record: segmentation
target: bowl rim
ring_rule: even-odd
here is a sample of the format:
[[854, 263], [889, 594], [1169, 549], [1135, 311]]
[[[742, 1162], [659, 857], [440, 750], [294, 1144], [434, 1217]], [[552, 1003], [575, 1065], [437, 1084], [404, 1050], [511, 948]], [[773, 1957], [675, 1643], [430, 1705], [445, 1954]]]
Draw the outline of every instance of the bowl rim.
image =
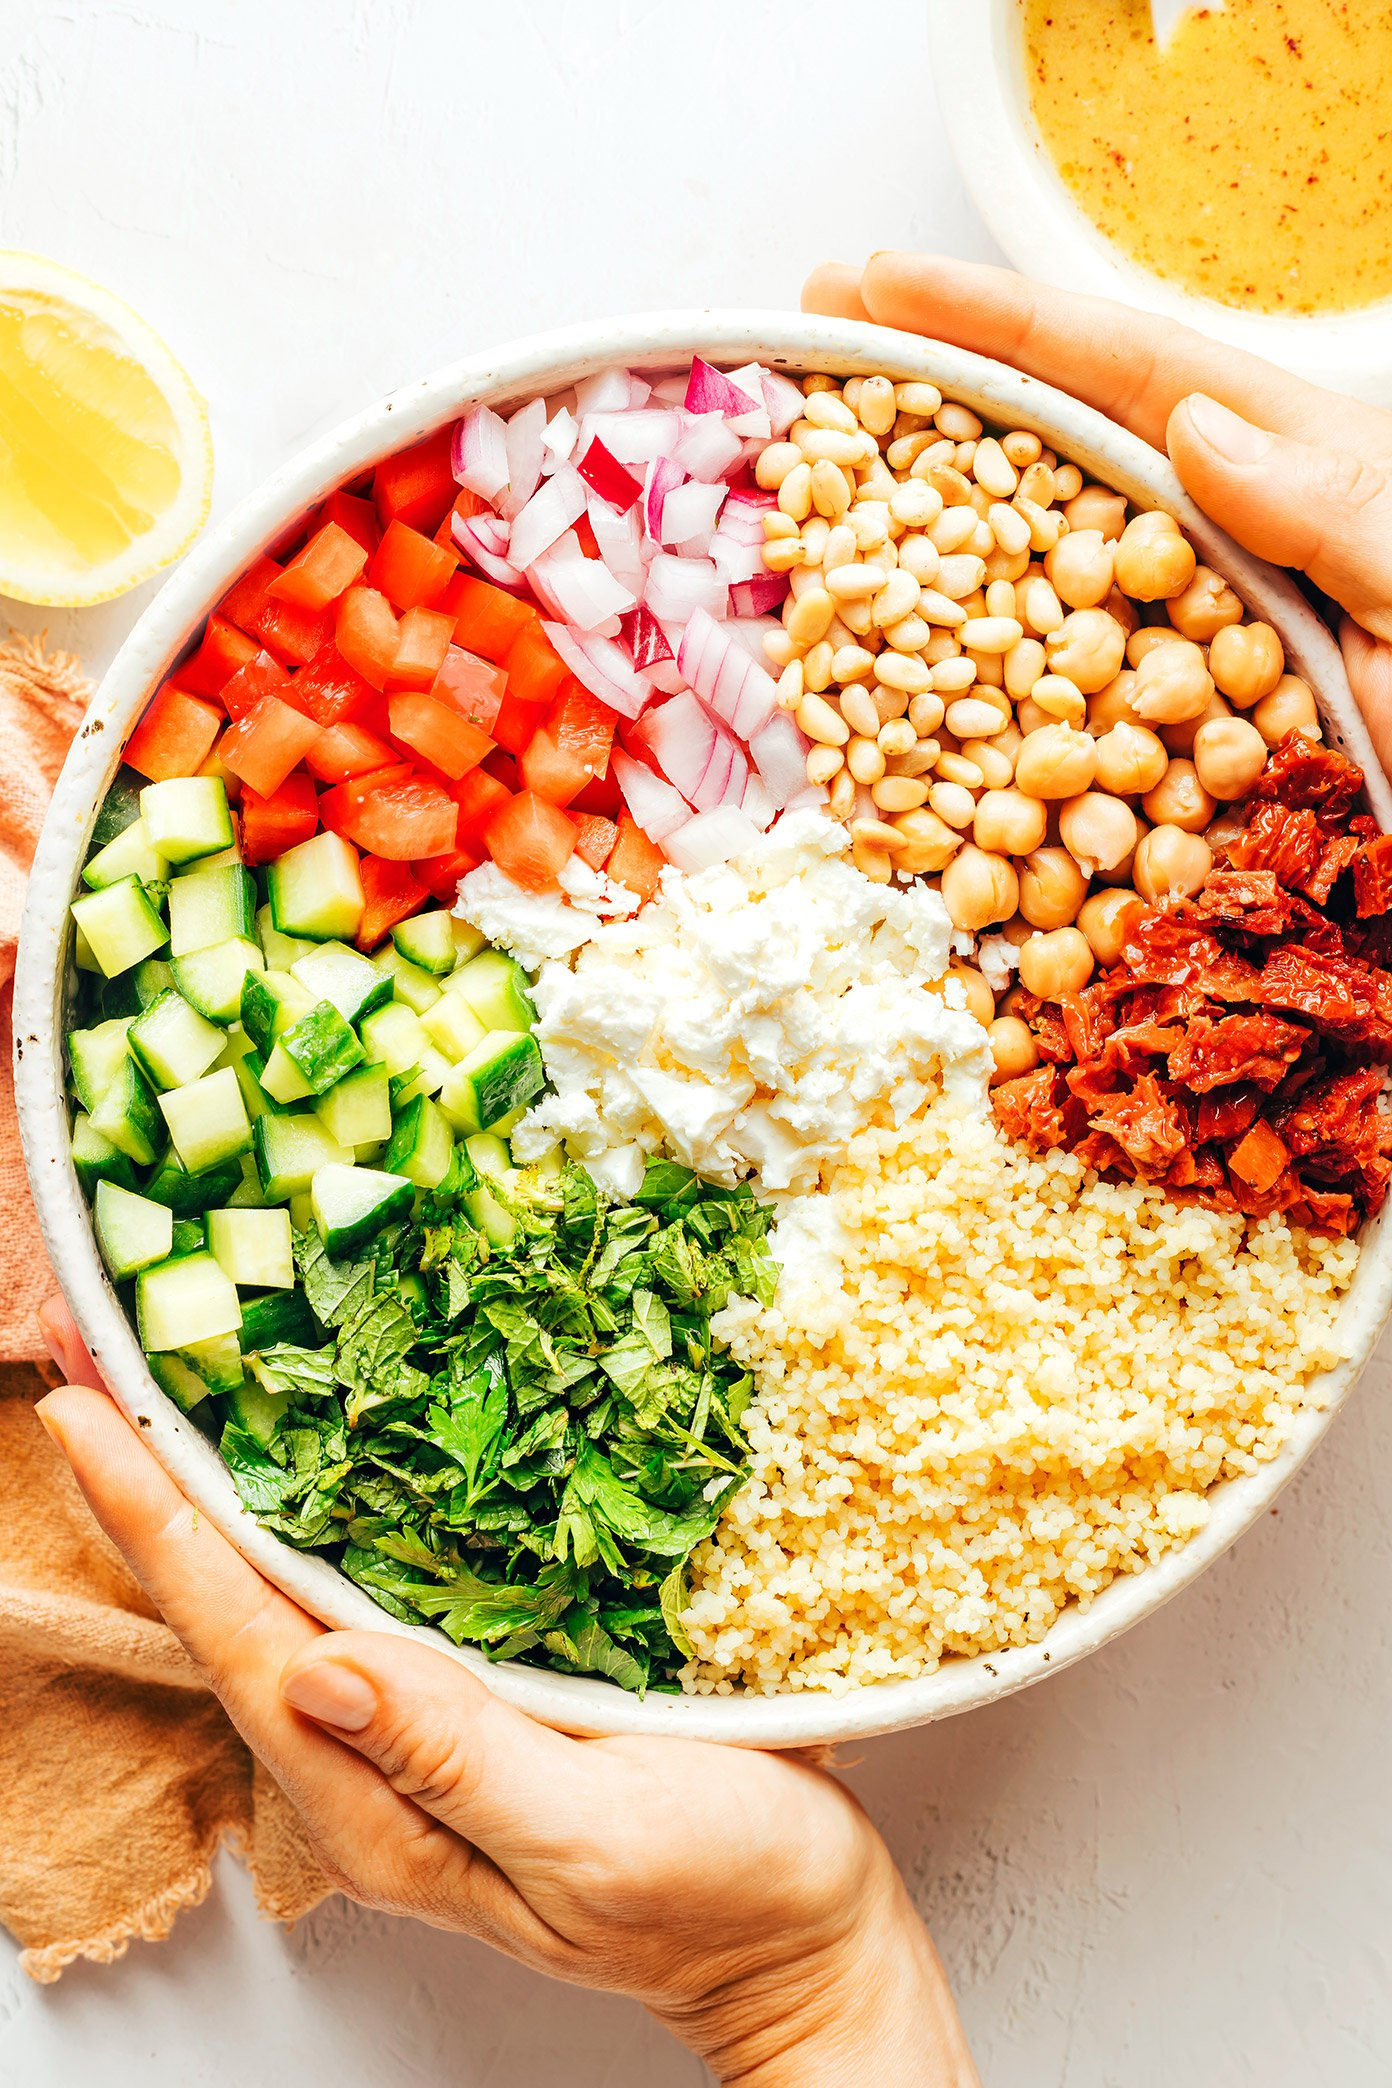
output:
[[628, 315], [561, 329], [462, 360], [361, 410], [277, 469], [206, 535], [146, 608], [104, 677], [62, 769], [37, 848], [20, 934], [14, 1005], [16, 1097], [23, 1149], [43, 1238], [75, 1318], [118, 1403], [183, 1490], [250, 1562], [307, 1611], [332, 1627], [384, 1630], [429, 1642], [477, 1672], [499, 1695], [547, 1723], [587, 1735], [660, 1733], [769, 1748], [831, 1744], [932, 1721], [988, 1703], [1074, 1663], [1159, 1607], [1195, 1578], [1268, 1508], [1320, 1438], [1370, 1356], [1392, 1303], [1392, 1209], [1367, 1228], [1358, 1273], [1342, 1307], [1350, 1358], [1317, 1381], [1324, 1405], [1303, 1407], [1282, 1453], [1252, 1474], [1224, 1481], [1209, 1494], [1210, 1520], [1192, 1541], [1139, 1572], [1116, 1578], [1084, 1610], [1070, 1604], [1037, 1644], [951, 1659], [925, 1677], [827, 1690], [635, 1697], [605, 1681], [486, 1661], [479, 1652], [390, 1617], [325, 1560], [292, 1549], [252, 1519], [217, 1451], [157, 1388], [100, 1260], [71, 1159], [61, 1054], [67, 911], [101, 797], [141, 708], [237, 574], [325, 492], [474, 404], [560, 389], [583, 373], [614, 363], [660, 371], [699, 353], [717, 361], [865, 373], [881, 369], [931, 381], [992, 419], [1035, 430], [1142, 505], [1169, 508], [1250, 606], [1279, 629], [1291, 663], [1317, 690], [1329, 737], [1367, 770], [1369, 799], [1383, 824], [1392, 826], [1392, 791], [1377, 764], [1333, 638], [1290, 578], [1245, 554], [1190, 503], [1165, 458], [1088, 406], [1007, 366], [942, 343], [861, 324], [784, 312], [730, 309]]
[[[1020, 0], [982, 0], [964, 7], [959, 0], [928, 0], [927, 34], [943, 122], [961, 177], [996, 242], [1021, 272], [1072, 291], [1104, 296], [1149, 309], [1325, 384], [1381, 405], [1392, 404], [1392, 297], [1343, 312], [1288, 314], [1248, 311], [1193, 293], [1144, 268], [1093, 223], [1067, 188], [1033, 122], [1024, 77]], [[952, 82], [971, 81], [971, 94], [953, 93]]]

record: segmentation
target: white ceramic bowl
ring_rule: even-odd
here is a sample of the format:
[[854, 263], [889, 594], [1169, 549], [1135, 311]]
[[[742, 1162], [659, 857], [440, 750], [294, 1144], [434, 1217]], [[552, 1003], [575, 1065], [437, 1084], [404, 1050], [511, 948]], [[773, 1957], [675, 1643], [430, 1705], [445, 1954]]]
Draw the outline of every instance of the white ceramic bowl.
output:
[[372, 406], [279, 470], [196, 547], [144, 614], [106, 676], [63, 769], [38, 847], [21, 934], [14, 1015], [20, 1125], [33, 1192], [49, 1253], [79, 1325], [119, 1403], [190, 1498], [273, 1582], [329, 1625], [412, 1632], [485, 1674], [496, 1691], [548, 1722], [587, 1733], [669, 1733], [775, 1748], [837, 1741], [930, 1721], [992, 1700], [1079, 1659], [1164, 1603], [1231, 1544], [1266, 1508], [1308, 1454], [1367, 1360], [1392, 1300], [1392, 1206], [1369, 1230], [1357, 1279], [1342, 1309], [1354, 1352], [1321, 1386], [1325, 1407], [1305, 1409], [1283, 1454], [1257, 1474], [1218, 1487], [1209, 1524], [1194, 1542], [1139, 1575], [1116, 1580], [1086, 1611], [1069, 1608], [1039, 1645], [948, 1663], [929, 1677], [850, 1691], [679, 1698], [651, 1694], [644, 1702], [601, 1680], [557, 1676], [517, 1664], [493, 1666], [430, 1629], [399, 1624], [325, 1561], [294, 1551], [258, 1525], [242, 1506], [217, 1451], [156, 1387], [101, 1264], [71, 1161], [62, 1072], [63, 1006], [71, 983], [67, 913], [98, 806], [148, 694], [188, 648], [206, 616], [244, 566], [332, 487], [480, 400], [501, 403], [560, 388], [616, 360], [647, 371], [674, 367], [695, 353], [736, 366], [755, 357], [779, 367], [928, 379], [991, 419], [1031, 430], [1135, 501], [1174, 512], [1207, 558], [1281, 634], [1292, 666], [1318, 690], [1330, 737], [1368, 769], [1370, 798], [1383, 822], [1392, 826], [1392, 793], [1376, 765], [1332, 639], [1289, 579], [1245, 555], [1189, 504], [1164, 458], [1074, 399], [994, 362], [896, 332], [778, 312], [705, 312], [629, 317], [524, 340], [497, 354], [471, 358]]
[[1019, 0], [928, 0], [929, 48], [945, 128], [968, 190], [998, 244], [1021, 271], [1051, 284], [1112, 298], [1171, 317], [1325, 385], [1384, 406], [1392, 405], [1392, 300], [1344, 313], [1293, 316], [1247, 312], [1186, 292], [1143, 268], [1104, 235], [1076, 204], [1040, 137], [1029, 107]]

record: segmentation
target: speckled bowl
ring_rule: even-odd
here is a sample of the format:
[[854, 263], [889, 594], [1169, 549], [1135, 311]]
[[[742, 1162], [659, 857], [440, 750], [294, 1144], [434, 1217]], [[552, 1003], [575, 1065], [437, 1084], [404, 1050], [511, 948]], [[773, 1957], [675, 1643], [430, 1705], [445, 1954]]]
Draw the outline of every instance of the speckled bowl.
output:
[[1331, 636], [1287, 577], [1248, 557], [1190, 505], [1164, 457], [1069, 396], [989, 360], [897, 332], [779, 312], [701, 311], [627, 317], [541, 336], [459, 363], [370, 407], [279, 470], [194, 549], [141, 618], [106, 676], [62, 771], [38, 847], [21, 933], [14, 1012], [17, 1094], [25, 1156], [47, 1248], [78, 1323], [118, 1402], [189, 1497], [265, 1575], [327, 1625], [412, 1633], [482, 1673], [500, 1694], [551, 1724], [586, 1733], [668, 1733], [773, 1748], [836, 1742], [931, 1721], [992, 1701], [1084, 1656], [1163, 1604], [1219, 1556], [1270, 1504], [1315, 1445], [1367, 1361], [1392, 1302], [1392, 1236], [1387, 1212], [1367, 1230], [1358, 1276], [1342, 1308], [1351, 1357], [1322, 1380], [1281, 1455], [1258, 1473], [1217, 1487], [1207, 1528], [1191, 1543], [1142, 1573], [1117, 1580], [1086, 1609], [1069, 1608], [1040, 1643], [989, 1657], [950, 1660], [926, 1678], [831, 1693], [639, 1699], [602, 1680], [557, 1676], [514, 1663], [493, 1665], [428, 1628], [401, 1625], [325, 1561], [295, 1551], [261, 1528], [242, 1506], [217, 1451], [156, 1387], [101, 1263], [71, 1161], [62, 1062], [63, 1015], [72, 980], [67, 913], [97, 809], [149, 692], [189, 648], [209, 611], [248, 562], [333, 487], [480, 400], [502, 403], [561, 388], [611, 362], [662, 371], [698, 354], [734, 366], [756, 357], [776, 367], [928, 379], [994, 421], [1029, 429], [1133, 500], [1173, 511], [1209, 560], [1281, 634], [1291, 665], [1316, 688], [1330, 738], [1367, 769], [1373, 809], [1392, 826], [1392, 792], [1376, 763]]

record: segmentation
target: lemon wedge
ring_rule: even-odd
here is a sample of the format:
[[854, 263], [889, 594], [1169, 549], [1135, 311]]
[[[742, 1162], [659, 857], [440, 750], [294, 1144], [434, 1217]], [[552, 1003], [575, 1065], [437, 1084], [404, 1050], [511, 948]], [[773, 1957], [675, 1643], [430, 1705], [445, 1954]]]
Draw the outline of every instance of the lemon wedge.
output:
[[30, 602], [74, 607], [96, 603], [128, 590], [183, 553], [210, 511], [213, 462], [206, 404], [162, 340], [132, 309], [102, 287], [40, 256], [0, 249], [0, 594]]

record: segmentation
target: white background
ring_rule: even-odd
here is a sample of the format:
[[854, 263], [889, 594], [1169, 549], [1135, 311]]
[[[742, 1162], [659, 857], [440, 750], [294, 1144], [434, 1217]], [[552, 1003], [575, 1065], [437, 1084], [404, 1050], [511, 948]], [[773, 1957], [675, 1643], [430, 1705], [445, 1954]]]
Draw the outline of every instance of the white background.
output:
[[[896, 244], [991, 255], [946, 154], [926, 55], [923, 0], [496, 0], [0, 0], [0, 243], [47, 252], [115, 287], [162, 331], [212, 402], [220, 513], [288, 453], [382, 391], [510, 335], [607, 312], [684, 304], [794, 304], [807, 266]], [[1392, 1649], [1392, 1351], [1385, 1348], [1312, 1468], [1236, 1555], [1119, 1645], [1013, 1701], [932, 1730], [867, 1745], [851, 1778], [889, 1839], [943, 1953], [990, 2088], [1385, 2087], [1392, 2075], [1392, 1840], [1388, 1798]], [[257, 1923], [244, 1877], [224, 1862], [214, 1897], [160, 1946], [138, 1946], [114, 1969], [75, 1968], [55, 1990], [32, 1988], [0, 1935], [0, 2081], [69, 2088], [239, 2088], [259, 2080], [354, 2088], [694, 2088], [703, 2071], [628, 2003], [551, 1986], [456, 1938], [331, 1903], [289, 1937]], [[101, 668], [147, 592], [73, 617], [15, 612]]]

